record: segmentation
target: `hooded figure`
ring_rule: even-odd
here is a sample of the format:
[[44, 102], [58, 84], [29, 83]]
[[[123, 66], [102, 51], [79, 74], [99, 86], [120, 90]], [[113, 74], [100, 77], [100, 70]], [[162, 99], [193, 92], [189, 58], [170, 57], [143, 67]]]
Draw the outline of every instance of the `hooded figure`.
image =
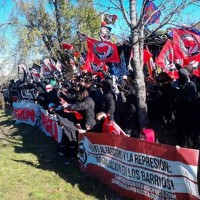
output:
[[149, 142], [155, 142], [155, 134], [153, 129], [143, 129], [140, 134], [140, 139], [145, 140]]
[[197, 104], [197, 96], [198, 98], [197, 88], [194, 82], [190, 80], [189, 73], [186, 68], [182, 68], [178, 70], [179, 77], [177, 80], [172, 82], [171, 99], [172, 99], [171, 103], [173, 110], [172, 110], [175, 118], [174, 122], [175, 126], [174, 128], [176, 132], [176, 144], [180, 146], [189, 147], [191, 147], [195, 141], [196, 140], [194, 136], [193, 132], [198, 123], [199, 123], [197, 119], [198, 119]]
[[100, 111], [110, 115], [111, 119], [114, 119], [115, 107], [115, 101], [114, 96], [112, 92], [112, 85], [110, 81], [111, 80], [103, 80], [101, 83], [101, 87], [103, 92], [102, 103], [101, 109], [103, 109]]
[[183, 83], [189, 82], [189, 73], [185, 68], [181, 68], [181, 70], [180, 68], [178, 72], [179, 78], [179, 80], [180, 84], [185, 84]]

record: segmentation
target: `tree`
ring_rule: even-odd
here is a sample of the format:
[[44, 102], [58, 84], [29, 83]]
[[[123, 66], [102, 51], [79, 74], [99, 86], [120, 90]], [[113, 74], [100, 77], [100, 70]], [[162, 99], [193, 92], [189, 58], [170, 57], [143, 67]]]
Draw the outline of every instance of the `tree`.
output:
[[13, 32], [12, 32], [14, 40], [13, 40], [16, 56], [12, 56], [13, 58], [15, 57], [17, 61], [14, 63], [17, 65], [21, 62], [26, 64], [30, 64], [30, 60], [33, 64], [33, 62], [40, 59], [45, 56], [57, 59], [61, 61], [64, 66], [66, 66], [68, 62], [68, 55], [63, 51], [61, 43], [65, 42], [73, 44], [79, 48], [77, 43], [76, 31], [84, 31], [88, 33], [92, 36], [97, 35], [100, 23], [97, 17], [99, 15], [96, 11], [92, 6], [92, 0], [82, 1], [50, 0], [32, 0], [28, 1], [24, 0], [13, 0], [13, 9], [11, 14], [9, 18], [5, 24], [9, 25], [10, 29], [12, 27]]
[[[181, 24], [189, 20], [188, 19], [184, 20], [183, 15], [181, 14], [184, 9], [192, 5], [195, 6], [199, 6], [200, 2], [197, 0], [182, 0], [180, 1], [170, 0], [154, 1], [158, 9], [154, 11], [152, 11], [151, 16], [158, 10], [160, 10], [162, 14], [159, 24], [153, 24], [147, 35], [144, 34], [147, 23], [144, 19], [145, 12], [145, 8], [149, 0], [138, 1], [136, 0], [130, 0], [126, 2], [122, 0], [110, 0], [112, 6], [108, 5], [110, 9], [117, 9], [120, 11], [124, 21], [125, 21], [129, 28], [131, 37], [131, 43], [133, 54], [133, 59], [132, 66], [135, 71], [136, 92], [139, 112], [139, 120], [140, 128], [146, 127], [147, 123], [147, 114], [146, 95], [146, 91], [143, 70], [143, 57], [144, 39], [147, 38], [157, 31], [168, 25], [173, 26], [178, 26]], [[138, 5], [136, 4], [140, 4], [141, 9], [139, 13], [137, 9], [136, 9]], [[98, 2], [98, 6], [105, 9], [105, 6]], [[200, 19], [197, 20], [200, 21]]]

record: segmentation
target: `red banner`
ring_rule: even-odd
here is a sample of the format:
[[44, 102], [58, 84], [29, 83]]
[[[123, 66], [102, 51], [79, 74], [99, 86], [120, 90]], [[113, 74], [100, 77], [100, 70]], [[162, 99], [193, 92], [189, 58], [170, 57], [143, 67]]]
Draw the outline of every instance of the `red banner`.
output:
[[152, 143], [142, 140], [114, 135], [91, 133], [79, 134], [79, 148], [78, 153], [80, 169], [88, 174], [98, 178], [104, 183], [109, 185], [114, 190], [126, 197], [134, 199], [199, 199], [197, 180], [197, 175], [199, 152], [198, 150], [176, 147], [156, 143]]
[[24, 123], [29, 124], [34, 126], [36, 123], [38, 119], [38, 114], [39, 112], [38, 105], [33, 103], [14, 102], [13, 105], [13, 117], [16, 121], [16, 123]]
[[47, 111], [46, 111], [39, 106], [38, 104], [33, 103], [15, 102], [13, 105], [13, 117], [16, 121], [16, 123], [24, 123], [29, 124], [33, 126], [37, 125], [47, 136], [52, 136], [56, 141], [56, 142], [60, 143], [62, 138], [62, 130], [61, 126], [58, 125], [56, 116], [50, 116]]
[[59, 126], [56, 120], [55, 118], [54, 120], [55, 117], [49, 115], [46, 111], [42, 109], [41, 112], [41, 128], [44, 133], [48, 136], [52, 136], [56, 141], [56, 142], [60, 143], [62, 138], [62, 130], [61, 126]]

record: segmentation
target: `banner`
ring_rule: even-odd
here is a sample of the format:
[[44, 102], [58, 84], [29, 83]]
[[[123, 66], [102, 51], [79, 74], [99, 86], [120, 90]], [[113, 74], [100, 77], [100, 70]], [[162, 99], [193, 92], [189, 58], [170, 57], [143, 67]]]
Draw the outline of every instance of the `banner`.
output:
[[171, 146], [155, 143], [150, 143], [146, 141], [133, 138], [129, 138], [115, 135], [92, 133], [79, 134], [79, 147], [78, 152], [79, 164], [81, 171], [98, 178], [104, 183], [109, 185], [112, 189], [129, 198], [136, 199], [199, 199], [197, 180], [197, 174], [199, 151], [196, 150]]
[[14, 102], [13, 105], [13, 117], [16, 121], [16, 123], [25, 123], [34, 126], [37, 124], [42, 131], [48, 136], [52, 136], [56, 141], [56, 142], [60, 143], [62, 139], [62, 130], [61, 126], [59, 126], [56, 120], [56, 117], [52, 116], [49, 115], [47, 111], [46, 111], [37, 104], [33, 103], [26, 102]]
[[59, 126], [56, 120], [56, 117], [52, 116], [49, 115], [48, 112], [41, 108], [41, 124], [40, 122], [41, 126], [40, 127], [43, 132], [48, 136], [52, 136], [56, 141], [56, 142], [60, 143], [62, 139], [62, 130], [61, 126]]
[[33, 126], [36, 125], [36, 124], [38, 120], [39, 110], [39, 106], [37, 104], [33, 103], [16, 102], [14, 102], [13, 105], [13, 117], [16, 121], [16, 123], [24, 123], [29, 124]]

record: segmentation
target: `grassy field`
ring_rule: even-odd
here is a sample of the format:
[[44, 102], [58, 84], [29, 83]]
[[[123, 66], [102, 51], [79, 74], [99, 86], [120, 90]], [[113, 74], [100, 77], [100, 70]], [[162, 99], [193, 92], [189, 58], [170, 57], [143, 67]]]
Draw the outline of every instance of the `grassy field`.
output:
[[46, 136], [35, 127], [29, 125], [23, 124], [14, 125], [16, 121], [12, 120], [11, 111], [8, 109], [5, 111], [0, 110], [0, 200], [27, 200], [31, 199], [36, 200], [65, 200], [100, 199], [120, 200], [123, 199], [120, 195], [112, 191], [106, 186], [99, 181], [91, 177], [86, 176], [79, 171], [76, 160], [67, 165], [65, 163], [67, 159], [58, 155], [55, 141], [51, 138]]

